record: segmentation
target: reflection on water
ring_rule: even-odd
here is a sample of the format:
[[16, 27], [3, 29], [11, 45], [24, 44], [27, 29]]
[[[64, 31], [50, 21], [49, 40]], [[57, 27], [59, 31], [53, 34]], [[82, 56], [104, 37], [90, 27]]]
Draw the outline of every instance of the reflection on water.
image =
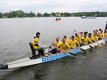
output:
[[[18, 59], [23, 57], [28, 56], [31, 54], [28, 43], [30, 41], [32, 41], [33, 37], [37, 31], [40, 31], [41, 32], [41, 36], [40, 41], [41, 45], [47, 46], [52, 43], [55, 39], [56, 36], [60, 36], [61, 37], [66, 34], [69, 36], [67, 37], [71, 36], [72, 33], [73, 35], [73, 30], [76, 29], [79, 31], [84, 31], [88, 30], [90, 33], [93, 29], [98, 28], [105, 28], [103, 27], [105, 24], [106, 18], [99, 18], [91, 20], [82, 20], [79, 18], [72, 17], [68, 18], [62, 18], [62, 20], [58, 22], [55, 21], [54, 18], [27, 18], [17, 19], [19, 18], [13, 19], [1, 19], [0, 22], [0, 63], [4, 63]], [[80, 54], [77, 55], [79, 56], [71, 57], [71, 56], [58, 60], [47, 63], [37, 65], [16, 69], [4, 70], [0, 70], [0, 80], [67, 80], [103, 80], [107, 78], [107, 53], [107, 46], [105, 46], [103, 47], [90, 50], [89, 50]]]

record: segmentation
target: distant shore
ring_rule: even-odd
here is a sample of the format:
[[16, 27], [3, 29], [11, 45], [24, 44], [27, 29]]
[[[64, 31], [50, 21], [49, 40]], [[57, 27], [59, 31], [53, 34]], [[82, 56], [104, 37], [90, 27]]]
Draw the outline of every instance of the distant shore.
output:
[[90, 17], [88, 16], [93, 17], [107, 17], [107, 12], [77, 12], [73, 13], [65, 12], [58, 12], [46, 13], [48, 12], [42, 13], [37, 13], [35, 14], [34, 12], [30, 12], [28, 13], [21, 10], [18, 10], [16, 11], [5, 12], [5, 13], [0, 12], [0, 18], [24, 18], [28, 17], [26, 18], [31, 17], [82, 17], [83, 16]]

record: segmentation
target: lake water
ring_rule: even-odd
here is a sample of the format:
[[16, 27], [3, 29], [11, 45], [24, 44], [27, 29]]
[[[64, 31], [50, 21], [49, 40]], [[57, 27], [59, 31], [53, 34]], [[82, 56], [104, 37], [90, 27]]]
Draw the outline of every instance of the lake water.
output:
[[[41, 34], [40, 41], [40, 45], [43, 46], [49, 46], [55, 39], [58, 35], [59, 36], [61, 40], [63, 36], [67, 34], [68, 38], [73, 34], [75, 28], [78, 31], [86, 31], [91, 32], [94, 30], [92, 29], [97, 29], [101, 28], [104, 29], [107, 18], [105, 17], [99, 17], [95, 19], [82, 19], [79, 17], [63, 17], [61, 21], [55, 21], [55, 18], [18, 18], [4, 19], [0, 19], [0, 64], [6, 63], [18, 59], [31, 55], [31, 51], [28, 43], [32, 41], [34, 36], [35, 36], [35, 33], [39, 31]], [[15, 69], [4, 70], [0, 70], [0, 80], [107, 80], [107, 47], [105, 44], [105, 46], [89, 51], [88, 50], [85, 54], [81, 54], [76, 57], [66, 57], [62, 59], [58, 60], [48, 63], [41, 64], [27, 67]]]

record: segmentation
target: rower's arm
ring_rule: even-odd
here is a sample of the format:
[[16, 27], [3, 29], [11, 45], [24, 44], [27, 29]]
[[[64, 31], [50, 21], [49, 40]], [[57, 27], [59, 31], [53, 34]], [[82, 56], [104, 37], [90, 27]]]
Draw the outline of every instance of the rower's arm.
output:
[[68, 50], [70, 50], [70, 48], [69, 44], [67, 44]]
[[104, 40], [104, 34], [103, 32], [102, 37]]
[[55, 43], [52, 43], [51, 46], [55, 46]]
[[88, 42], [92, 43], [92, 42], [88, 37]]
[[80, 43], [76, 40], [76, 45], [77, 43], [79, 48], [80, 47]]

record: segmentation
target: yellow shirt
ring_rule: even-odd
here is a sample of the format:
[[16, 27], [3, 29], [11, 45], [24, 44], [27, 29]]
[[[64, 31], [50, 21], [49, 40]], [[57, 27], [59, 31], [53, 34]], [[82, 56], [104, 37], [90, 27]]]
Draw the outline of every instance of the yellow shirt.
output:
[[104, 38], [104, 32], [100, 33], [100, 31], [98, 34], [99, 38]]
[[67, 42], [65, 43], [62, 42], [60, 46], [60, 50], [61, 49], [65, 51], [68, 51], [70, 48], [69, 44]]
[[80, 35], [81, 40], [84, 36], [85, 35]]
[[104, 32], [102, 32], [102, 38], [104, 38]]
[[[95, 36], [95, 33], [93, 33], [92, 36], [93, 38]], [[99, 34], [97, 33], [96, 33], [97, 36]]]
[[94, 37], [92, 36], [87, 38], [91, 39], [90, 40], [90, 41], [95, 42], [96, 41]]
[[75, 36], [75, 39], [80, 43], [81, 38], [79, 37], [81, 36]]
[[69, 43], [69, 39], [66, 39], [66, 42]]
[[[39, 42], [39, 40], [40, 39], [36, 38], [32, 41], [33, 48], [36, 49], [39, 47], [37, 46]], [[37, 45], [36, 46], [36, 44], [37, 44]]]
[[57, 42], [56, 40], [54, 43], [56, 46], [60, 46], [62, 42], [60, 41]]
[[107, 33], [104, 33], [104, 38], [107, 38]]
[[87, 36], [85, 39], [84, 37], [81, 41], [81, 43], [87, 45], [89, 41], [91, 44], [92, 42]]
[[71, 40], [69, 41], [70, 45], [70, 48], [74, 48], [72, 49], [76, 48], [77, 44], [78, 44], [80, 43], [76, 40]]
[[98, 36], [93, 36], [96, 42], [97, 40], [98, 42]]
[[92, 37], [94, 37], [95, 33], [94, 34], [93, 32]]

